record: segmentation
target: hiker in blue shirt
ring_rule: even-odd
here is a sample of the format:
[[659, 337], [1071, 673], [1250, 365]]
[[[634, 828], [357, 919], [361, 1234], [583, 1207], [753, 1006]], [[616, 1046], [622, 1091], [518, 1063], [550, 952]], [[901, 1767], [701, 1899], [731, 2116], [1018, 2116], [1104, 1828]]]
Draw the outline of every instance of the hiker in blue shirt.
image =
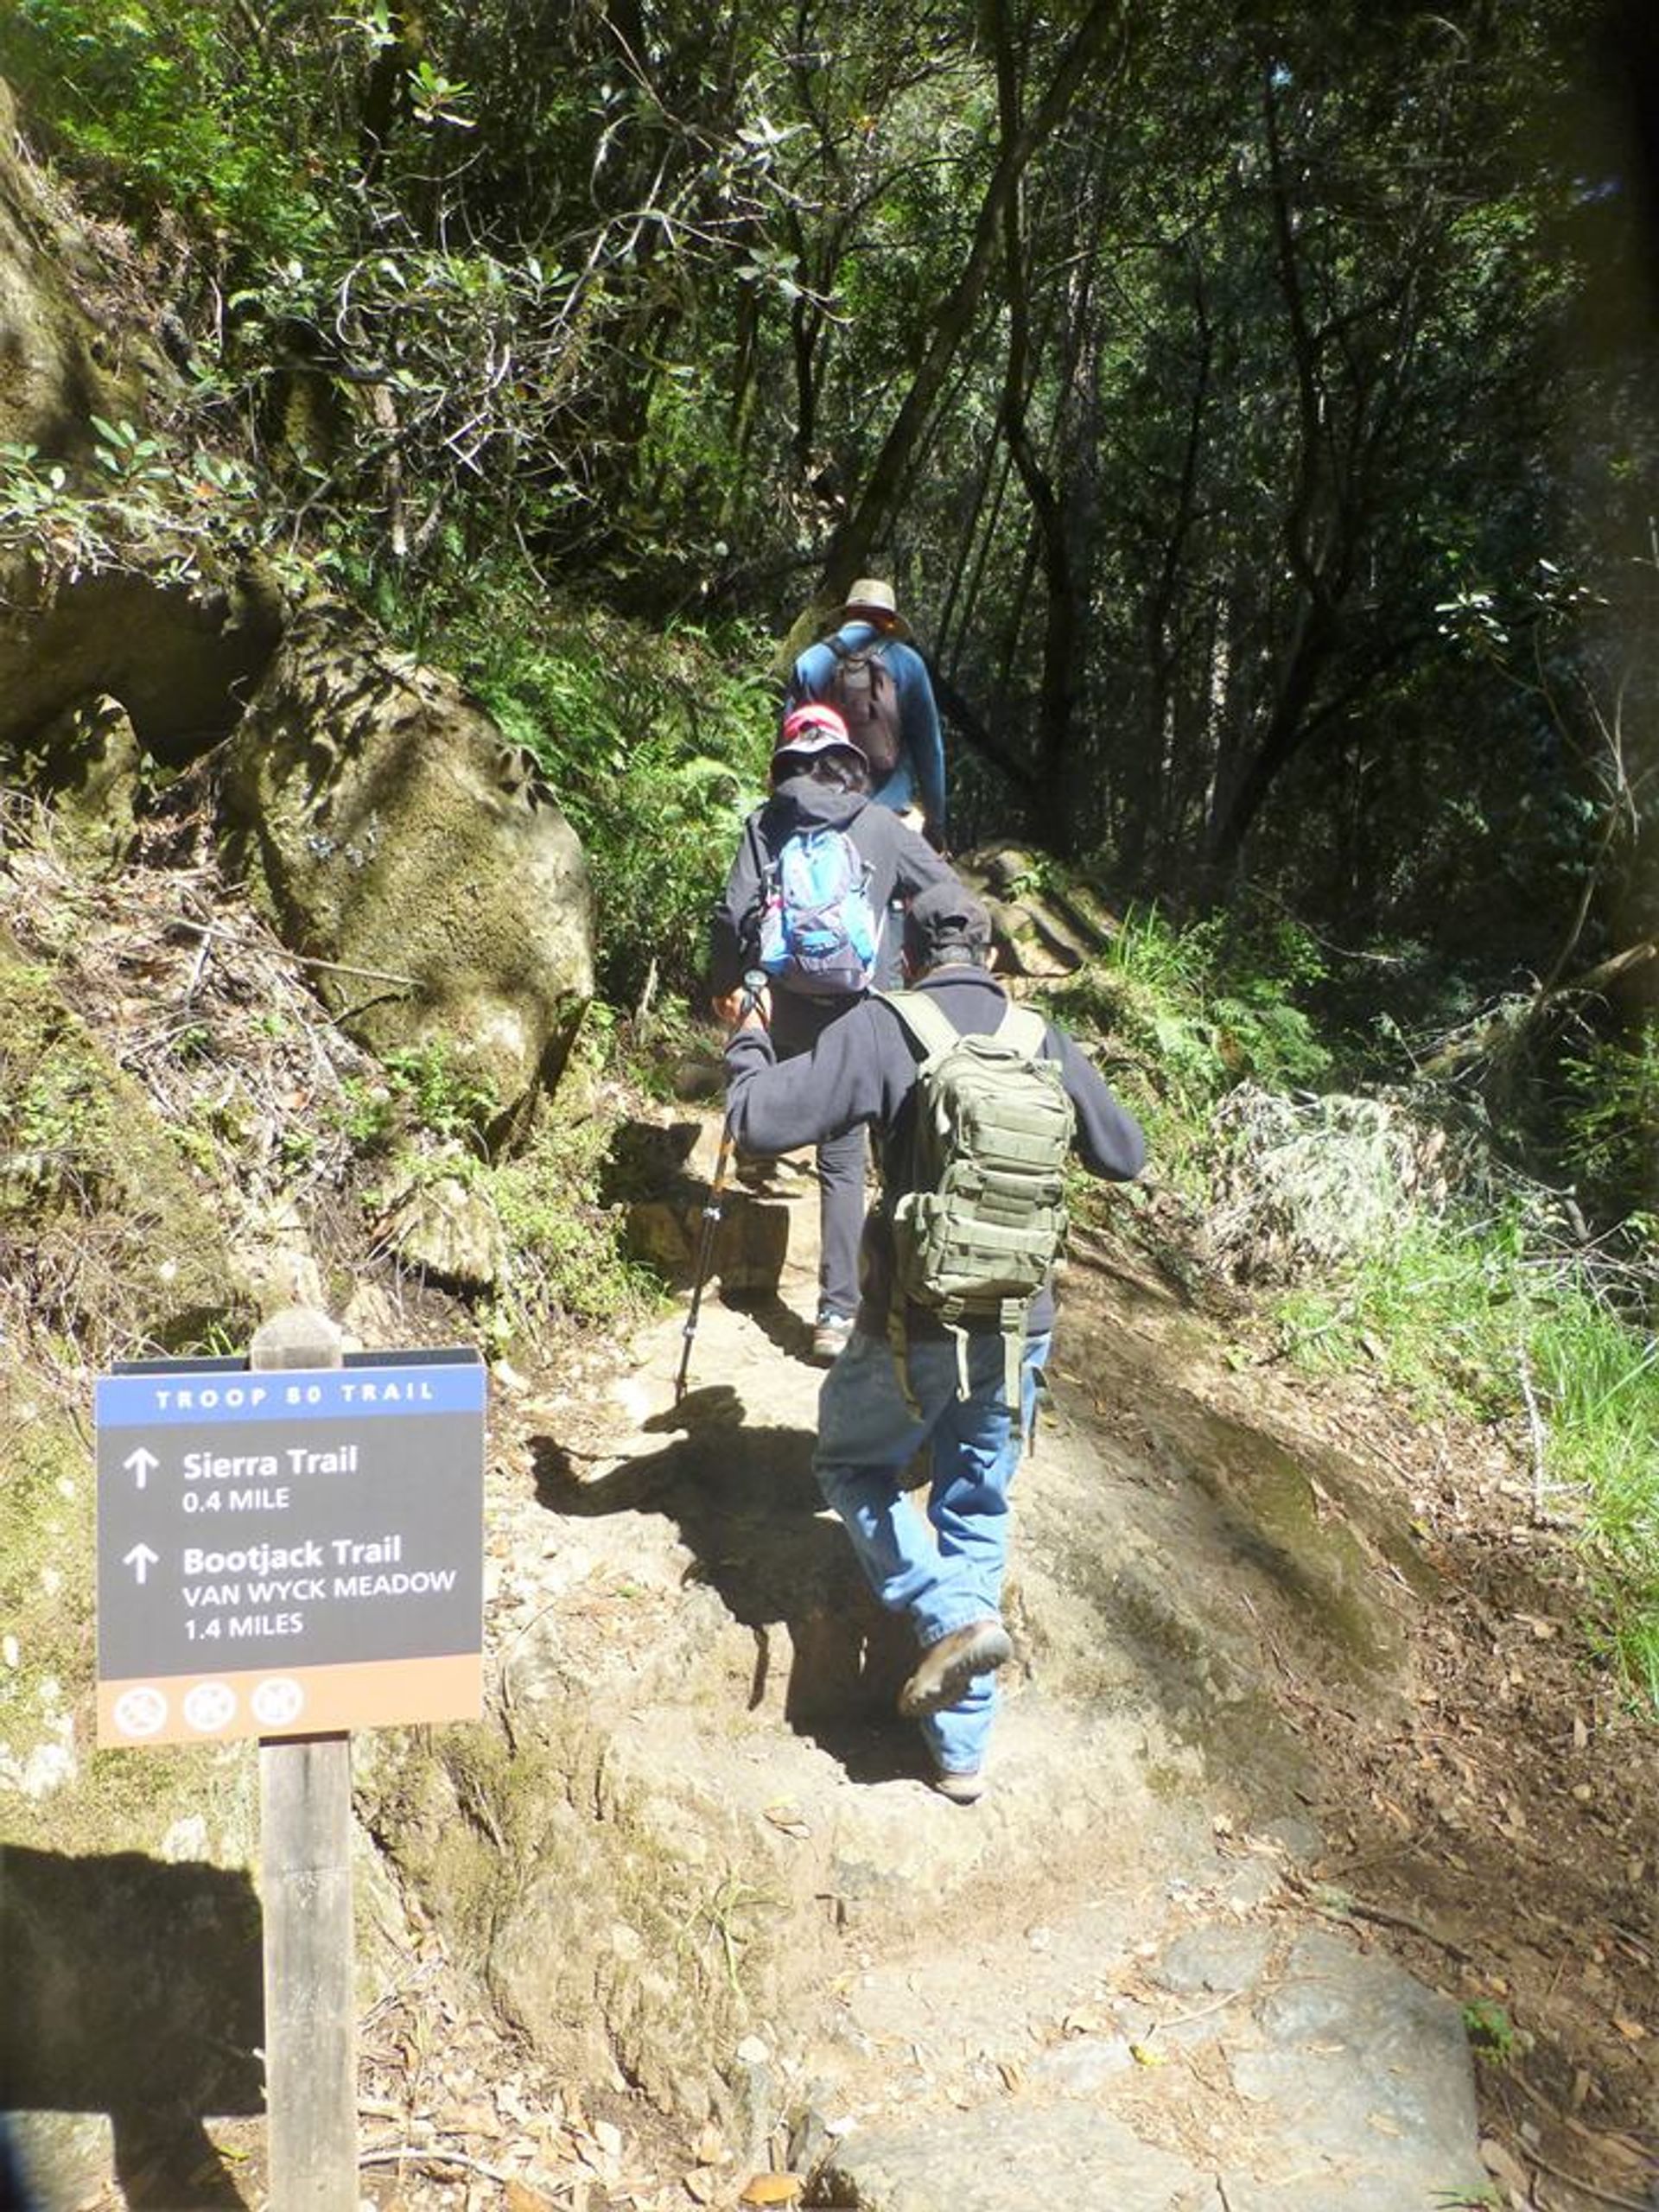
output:
[[[787, 717], [771, 764], [772, 798], [747, 820], [711, 927], [710, 988], [714, 999], [734, 1007], [743, 975], [758, 963], [768, 902], [775, 894], [780, 856], [790, 840], [804, 831], [828, 829], [843, 832], [867, 874], [865, 891], [878, 934], [872, 985], [889, 988], [899, 977], [899, 920], [890, 909], [933, 883], [956, 880], [950, 868], [898, 815], [872, 800], [867, 762], [834, 709], [810, 703]], [[839, 1132], [817, 1145], [821, 1239], [819, 1297], [812, 1344], [814, 1357], [832, 1361], [849, 1341], [859, 1298], [858, 1253], [864, 1217], [867, 1146], [864, 1129], [858, 1126]], [[861, 1002], [861, 991], [818, 990], [799, 980], [772, 990], [773, 1044], [780, 1058], [809, 1053], [825, 1028]]]
[[[938, 709], [925, 664], [912, 643], [910, 627], [898, 613], [893, 586], [877, 578], [861, 578], [851, 585], [837, 630], [806, 650], [794, 663], [785, 696], [785, 713], [802, 702], [817, 701], [834, 705], [848, 721], [850, 735], [872, 761], [872, 796], [879, 804], [899, 812], [918, 810], [923, 833], [936, 849], [944, 849], [946, 807], [943, 744]], [[868, 742], [849, 690], [849, 656], [861, 656], [868, 649], [878, 665], [874, 741]], [[891, 679], [893, 718], [888, 722], [880, 686]]]

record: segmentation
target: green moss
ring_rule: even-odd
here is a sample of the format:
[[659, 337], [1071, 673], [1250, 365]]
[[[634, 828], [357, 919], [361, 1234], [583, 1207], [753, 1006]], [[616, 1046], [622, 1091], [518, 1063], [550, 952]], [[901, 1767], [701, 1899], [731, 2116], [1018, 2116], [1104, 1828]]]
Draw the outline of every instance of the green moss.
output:
[[[0, 1670], [0, 1743], [20, 1766], [41, 1746], [66, 1745], [62, 1723], [73, 1724], [68, 1744], [85, 1743], [90, 1723], [92, 1681], [92, 1471], [88, 1454], [64, 1415], [15, 1371], [0, 1382], [8, 1441], [0, 1467], [0, 1512], [8, 1536], [0, 1552], [0, 1617], [9, 1635]], [[17, 1821], [10, 1819], [7, 1831], [16, 1838]], [[22, 1804], [25, 1827], [33, 1800]]]
[[91, 1444], [42, 1378], [17, 1363], [0, 1366], [0, 1421], [6, 1440], [0, 1462], [0, 1521], [7, 1533], [0, 1554], [0, 1616], [9, 1639], [0, 1662], [0, 1741], [8, 1775], [25, 1769], [42, 1751], [69, 1753], [64, 1780], [47, 1791], [7, 1787], [2, 1797], [6, 1840], [72, 1855], [153, 1849], [169, 1827], [183, 1816], [203, 1819], [217, 1851], [249, 1848], [257, 1816], [251, 1746], [93, 1752], [95, 1690], [95, 1473]]
[[11, 1279], [27, 1289], [37, 1318], [69, 1330], [95, 1357], [105, 1344], [149, 1341], [170, 1349], [188, 1349], [213, 1327], [252, 1322], [245, 1290], [235, 1279], [215, 1216], [191, 1179], [188, 1147], [160, 1120], [139, 1084], [111, 1060], [42, 969], [26, 961], [12, 939], [0, 932], [0, 1255]]
[[554, 1096], [526, 1147], [491, 1173], [489, 1187], [501, 1222], [515, 1249], [517, 1264], [495, 1318], [501, 1336], [531, 1335], [556, 1317], [607, 1322], [647, 1310], [658, 1295], [657, 1284], [628, 1259], [624, 1247], [625, 1217], [620, 1210], [601, 1204], [598, 1191], [615, 1128], [602, 1116], [566, 1115], [560, 1095]]

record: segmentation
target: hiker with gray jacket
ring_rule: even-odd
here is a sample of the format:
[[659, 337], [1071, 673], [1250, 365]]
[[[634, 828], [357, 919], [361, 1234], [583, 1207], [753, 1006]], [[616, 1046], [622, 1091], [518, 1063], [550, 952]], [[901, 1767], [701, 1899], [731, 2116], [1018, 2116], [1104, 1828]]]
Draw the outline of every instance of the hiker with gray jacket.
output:
[[[874, 995], [823, 1032], [808, 1057], [780, 1060], [767, 1031], [767, 1000], [744, 1014], [734, 992], [721, 1009], [737, 1029], [727, 1046], [728, 1110], [738, 1143], [764, 1156], [867, 1127], [876, 1129], [882, 1155], [884, 1199], [866, 1222], [856, 1328], [822, 1387], [815, 1468], [823, 1493], [843, 1522], [866, 1578], [881, 1604], [911, 1620], [923, 1654], [899, 1697], [899, 1712], [920, 1721], [937, 1789], [959, 1803], [978, 1798], [995, 1702], [995, 1671], [1012, 1654], [999, 1611], [1008, 1535], [1008, 1491], [1028, 1433], [1055, 1319], [1052, 1284], [988, 1312], [962, 1311], [901, 1295], [915, 1164], [922, 1154], [920, 1096], [927, 1097], [939, 1047], [925, 1044], [898, 1002]], [[1019, 1036], [1027, 1089], [1045, 1061], [1068, 1143], [1093, 1174], [1131, 1179], [1145, 1158], [1142, 1132], [1065, 1032], [1011, 1003], [988, 966], [992, 929], [984, 906], [954, 880], [923, 891], [904, 918], [905, 964], [933, 1029], [940, 1015], [959, 1039]], [[931, 1446], [931, 1474], [925, 1518], [906, 1497], [906, 1474], [917, 1452]], [[1006, 1342], [1009, 1306], [1017, 1304], [1020, 1337], [1011, 1360]]]
[[[872, 799], [868, 765], [835, 709], [809, 703], [787, 717], [772, 760], [772, 798], [748, 817], [710, 926], [710, 989], [715, 1000], [736, 1006], [741, 978], [760, 958], [768, 906], [777, 904], [779, 866], [791, 842], [829, 830], [842, 833], [863, 874], [862, 898], [873, 938], [870, 973], [853, 988], [847, 974], [829, 976], [817, 988], [810, 976], [783, 979], [772, 991], [772, 1039], [779, 1059], [809, 1053], [826, 1029], [858, 1006], [867, 988], [885, 988], [899, 979], [899, 957], [894, 899], [907, 899], [932, 884], [956, 881], [951, 869], [900, 817]], [[817, 1145], [821, 1241], [819, 1299], [813, 1334], [814, 1357], [834, 1359], [850, 1338], [858, 1297], [858, 1252], [865, 1211], [866, 1137], [861, 1125], [849, 1125]]]

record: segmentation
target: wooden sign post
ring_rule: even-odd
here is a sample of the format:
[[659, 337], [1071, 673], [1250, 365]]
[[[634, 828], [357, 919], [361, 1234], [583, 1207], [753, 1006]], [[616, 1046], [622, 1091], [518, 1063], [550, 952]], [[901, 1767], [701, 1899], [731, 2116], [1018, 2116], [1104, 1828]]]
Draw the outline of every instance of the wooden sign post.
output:
[[99, 1743], [107, 1747], [260, 1738], [266, 2076], [272, 2205], [280, 2212], [357, 2212], [358, 2182], [350, 1729], [478, 1718], [482, 1700], [482, 1533], [486, 1375], [474, 1347], [343, 1355], [336, 1328], [321, 1313], [292, 1307], [258, 1328], [246, 1358], [133, 1361], [97, 1383]]
[[[290, 2212], [355, 2212], [359, 2202], [350, 1738], [345, 1732], [261, 1741], [261, 1827], [266, 2086], [271, 2205]], [[339, 1333], [325, 1315], [290, 1307], [264, 1323], [252, 1338], [249, 1365], [252, 1371], [329, 1369], [342, 1364]]]

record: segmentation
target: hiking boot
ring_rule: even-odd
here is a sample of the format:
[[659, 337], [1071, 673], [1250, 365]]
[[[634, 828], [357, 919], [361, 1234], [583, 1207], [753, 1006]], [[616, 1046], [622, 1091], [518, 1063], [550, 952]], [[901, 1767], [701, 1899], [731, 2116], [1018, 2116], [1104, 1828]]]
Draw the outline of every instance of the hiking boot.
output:
[[966, 1806], [977, 1802], [985, 1792], [985, 1778], [980, 1770], [938, 1770], [931, 1778], [931, 1784], [936, 1792], [955, 1803]]
[[918, 1718], [954, 1704], [973, 1678], [1002, 1666], [1012, 1656], [1012, 1645], [1000, 1618], [993, 1615], [969, 1624], [938, 1640], [924, 1653], [921, 1662], [899, 1694], [897, 1709], [906, 1718]]
[[814, 1359], [832, 1364], [847, 1348], [854, 1332], [855, 1323], [851, 1316], [827, 1314], [819, 1319], [813, 1331], [811, 1349]]

